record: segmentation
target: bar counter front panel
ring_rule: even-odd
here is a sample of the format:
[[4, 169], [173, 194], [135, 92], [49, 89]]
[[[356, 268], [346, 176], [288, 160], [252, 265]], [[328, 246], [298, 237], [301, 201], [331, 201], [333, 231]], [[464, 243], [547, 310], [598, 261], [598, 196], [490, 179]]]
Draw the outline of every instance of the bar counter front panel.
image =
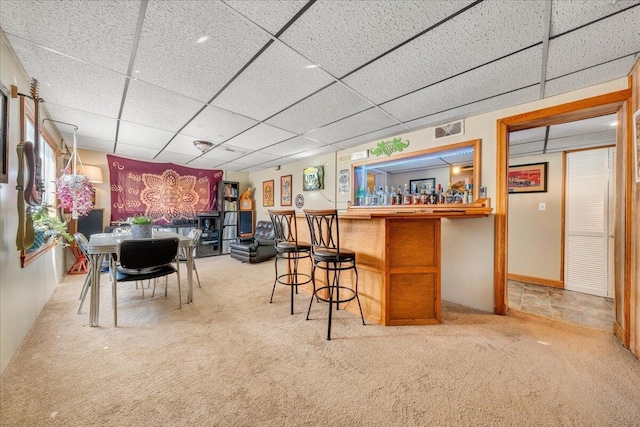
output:
[[[359, 276], [358, 290], [365, 319], [383, 325], [419, 325], [438, 324], [441, 320], [441, 218], [465, 218], [484, 217], [490, 214], [491, 208], [484, 206], [480, 208], [458, 209], [373, 209], [369, 208], [355, 209], [351, 208], [339, 217], [340, 233], [340, 246], [355, 251]], [[304, 214], [297, 214], [299, 240], [309, 242], [309, 233]], [[353, 287], [356, 275], [348, 271], [339, 278], [343, 284]], [[354, 300], [339, 307], [359, 316], [358, 303]], [[324, 271], [317, 269], [317, 288], [324, 282]], [[309, 262], [300, 265], [301, 271], [310, 271]], [[305, 293], [311, 294], [311, 284], [301, 287]], [[312, 318], [315, 311], [312, 306]]]

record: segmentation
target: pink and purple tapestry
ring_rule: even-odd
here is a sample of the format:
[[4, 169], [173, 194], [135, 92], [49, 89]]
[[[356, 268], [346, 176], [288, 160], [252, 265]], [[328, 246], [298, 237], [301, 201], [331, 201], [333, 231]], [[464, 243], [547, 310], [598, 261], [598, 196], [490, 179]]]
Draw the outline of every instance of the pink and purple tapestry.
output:
[[169, 224], [176, 220], [194, 218], [198, 212], [215, 210], [217, 187], [222, 178], [224, 171], [191, 168], [170, 163], [157, 163], [134, 160], [113, 155], [107, 155], [110, 177], [111, 207], [111, 221], [123, 221], [130, 217], [141, 215], [152, 217], [156, 224]]

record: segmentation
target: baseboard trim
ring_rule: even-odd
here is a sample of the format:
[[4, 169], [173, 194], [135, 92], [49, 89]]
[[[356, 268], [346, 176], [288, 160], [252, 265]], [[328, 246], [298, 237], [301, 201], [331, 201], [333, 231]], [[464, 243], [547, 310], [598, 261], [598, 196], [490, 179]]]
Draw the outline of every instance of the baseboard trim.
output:
[[563, 281], [534, 277], [509, 273], [507, 276], [508, 280], [512, 280], [544, 286], [552, 287], [557, 288], [564, 289], [564, 283]]
[[619, 341], [624, 347], [629, 348], [629, 344], [626, 340], [626, 335], [624, 330], [618, 322], [616, 319], [613, 323], [614, 336], [615, 335], [618, 339]]

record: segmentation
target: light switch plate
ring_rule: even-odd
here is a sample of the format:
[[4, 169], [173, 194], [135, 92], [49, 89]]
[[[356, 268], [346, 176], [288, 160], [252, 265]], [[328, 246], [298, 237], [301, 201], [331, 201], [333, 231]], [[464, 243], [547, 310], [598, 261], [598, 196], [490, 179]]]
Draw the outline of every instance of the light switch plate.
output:
[[539, 211], [545, 211], [546, 209], [546, 203], [542, 202], [540, 203], [539, 204]]

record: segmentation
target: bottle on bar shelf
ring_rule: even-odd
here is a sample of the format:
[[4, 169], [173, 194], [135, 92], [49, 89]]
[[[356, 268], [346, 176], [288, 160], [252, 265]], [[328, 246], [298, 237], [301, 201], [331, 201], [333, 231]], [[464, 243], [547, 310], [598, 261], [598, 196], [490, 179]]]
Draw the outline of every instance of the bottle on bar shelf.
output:
[[411, 204], [411, 194], [409, 190], [408, 185], [406, 182], [404, 185], [405, 186], [402, 200], [402, 204], [404, 205]]
[[454, 203], [454, 196], [451, 184], [451, 182], [449, 182], [447, 188], [445, 199], [445, 202], [446, 204], [450, 204]]
[[389, 195], [389, 199], [390, 205], [395, 205], [396, 203], [396, 195], [395, 191], [394, 186], [391, 186], [391, 189]]
[[402, 194], [400, 185], [398, 185], [398, 187], [396, 195], [395, 194], [396, 200], [396, 205], [401, 205], [402, 203]]
[[372, 202], [372, 195], [368, 187], [367, 186], [367, 190], [365, 198], [365, 206], [370, 206]]
[[383, 204], [384, 206], [388, 206], [391, 204], [390, 200], [390, 196], [389, 187], [385, 185], [385, 189], [383, 199]]

